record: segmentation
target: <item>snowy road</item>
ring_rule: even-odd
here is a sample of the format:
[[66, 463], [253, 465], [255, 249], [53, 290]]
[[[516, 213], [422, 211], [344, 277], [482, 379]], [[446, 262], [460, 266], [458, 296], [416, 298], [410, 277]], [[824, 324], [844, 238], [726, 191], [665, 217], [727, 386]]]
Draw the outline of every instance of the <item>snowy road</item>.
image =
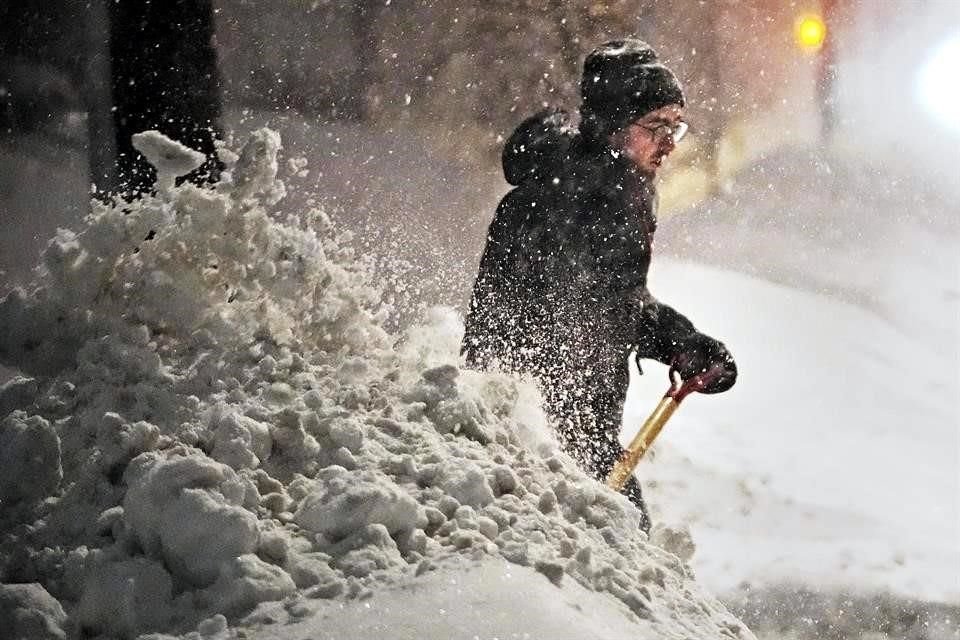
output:
[[[717, 592], [726, 594], [746, 580], [755, 585], [788, 581], [866, 589], [890, 589], [908, 596], [955, 602], [960, 598], [960, 446], [960, 408], [954, 349], [932, 350], [928, 342], [911, 336], [869, 311], [823, 296], [716, 269], [661, 259], [651, 272], [651, 289], [689, 315], [702, 330], [724, 339], [737, 358], [742, 376], [729, 395], [690, 398], [659, 439], [659, 454], [639, 470], [654, 508], [668, 522], [689, 524], [699, 549], [693, 563], [701, 578]], [[665, 368], [651, 363], [628, 399], [623, 440], [628, 439], [667, 387]]]

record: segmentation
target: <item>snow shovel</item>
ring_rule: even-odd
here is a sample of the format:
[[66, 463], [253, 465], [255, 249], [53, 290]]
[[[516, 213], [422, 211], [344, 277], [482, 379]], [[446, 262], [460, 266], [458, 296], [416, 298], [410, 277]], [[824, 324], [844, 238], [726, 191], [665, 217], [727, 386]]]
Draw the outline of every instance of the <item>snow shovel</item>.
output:
[[706, 371], [693, 377], [681, 384], [678, 372], [672, 367], [669, 372], [670, 387], [656, 408], [647, 419], [611, 471], [606, 482], [607, 486], [616, 491], [620, 491], [632, 473], [639, 461], [649, 448], [664, 426], [686, 396], [693, 392], [699, 391], [709, 385], [723, 374], [724, 369], [723, 365], [716, 365]]

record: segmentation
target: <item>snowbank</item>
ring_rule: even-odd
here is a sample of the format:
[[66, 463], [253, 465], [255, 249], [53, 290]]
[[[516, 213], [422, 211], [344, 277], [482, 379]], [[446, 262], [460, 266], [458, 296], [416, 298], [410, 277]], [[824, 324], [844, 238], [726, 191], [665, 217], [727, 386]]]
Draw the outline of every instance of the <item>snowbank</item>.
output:
[[[276, 177], [279, 140], [274, 132], [260, 129], [238, 154], [223, 153], [228, 172], [217, 187], [172, 186], [170, 177], [192, 167], [190, 155], [151, 134], [142, 147], [162, 159], [168, 180], [153, 198], [94, 208], [77, 233], [61, 229], [47, 247], [33, 289], [13, 291], [0, 301], [0, 360], [32, 377], [13, 380], [0, 393], [4, 474], [0, 531], [0, 592], [17, 614], [13, 633], [28, 637], [39, 624], [49, 638], [83, 633], [127, 637], [149, 632], [184, 633], [196, 628], [205, 637], [235, 637], [238, 629], [262, 625], [263, 612], [242, 618], [260, 603], [284, 601], [283, 610], [307, 618], [326, 612], [396, 601], [396, 589], [431, 592], [431, 575], [452, 566], [492, 618], [506, 600], [485, 597], [506, 587], [470, 575], [474, 568], [505, 561], [525, 568], [512, 593], [514, 603], [535, 578], [542, 580], [533, 597], [546, 598], [553, 588], [574, 624], [570, 637], [591, 637], [610, 610], [620, 611], [619, 629], [639, 638], [753, 637], [719, 603], [700, 589], [689, 570], [687, 540], [658, 529], [654, 545], [638, 530], [639, 514], [626, 500], [585, 477], [567, 457], [556, 454], [532, 416], [530, 388], [514, 379], [458, 371], [456, 351], [458, 324], [453, 312], [440, 310], [398, 344], [381, 326], [388, 312], [364, 259], [354, 256], [320, 209], [275, 220], [269, 210], [286, 192]], [[571, 616], [573, 586], [604, 606]], [[408, 636], [444, 634], [436, 621], [424, 617]]]
[[55, 599], [40, 585], [36, 583], [27, 584], [8, 584], [0, 585], [0, 618], [15, 640], [25, 639], [36, 640], [62, 640], [65, 636], [62, 628], [66, 621], [66, 614], [59, 602]]

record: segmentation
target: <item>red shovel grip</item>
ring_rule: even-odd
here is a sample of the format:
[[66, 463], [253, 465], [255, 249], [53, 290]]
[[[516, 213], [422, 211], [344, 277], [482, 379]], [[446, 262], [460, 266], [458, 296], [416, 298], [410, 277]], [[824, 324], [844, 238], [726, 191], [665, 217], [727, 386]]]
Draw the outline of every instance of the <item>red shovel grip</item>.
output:
[[673, 398], [678, 404], [691, 393], [700, 391], [712, 384], [725, 374], [725, 367], [721, 364], [716, 364], [709, 369], [690, 378], [686, 382], [681, 381], [679, 372], [673, 367], [670, 368], [669, 375], [671, 382], [671, 387], [664, 396]]

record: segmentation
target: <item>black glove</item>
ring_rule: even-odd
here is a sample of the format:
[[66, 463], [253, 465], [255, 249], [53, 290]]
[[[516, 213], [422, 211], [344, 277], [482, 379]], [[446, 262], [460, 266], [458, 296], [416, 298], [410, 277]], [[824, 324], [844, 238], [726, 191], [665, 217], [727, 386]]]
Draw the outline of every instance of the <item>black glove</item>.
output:
[[677, 352], [670, 363], [684, 381], [707, 371], [717, 365], [722, 366], [723, 372], [720, 376], [701, 389], [701, 393], [711, 394], [724, 392], [734, 385], [737, 375], [737, 368], [733, 358], [723, 343], [711, 337], [701, 333], [694, 333], [679, 341]]

